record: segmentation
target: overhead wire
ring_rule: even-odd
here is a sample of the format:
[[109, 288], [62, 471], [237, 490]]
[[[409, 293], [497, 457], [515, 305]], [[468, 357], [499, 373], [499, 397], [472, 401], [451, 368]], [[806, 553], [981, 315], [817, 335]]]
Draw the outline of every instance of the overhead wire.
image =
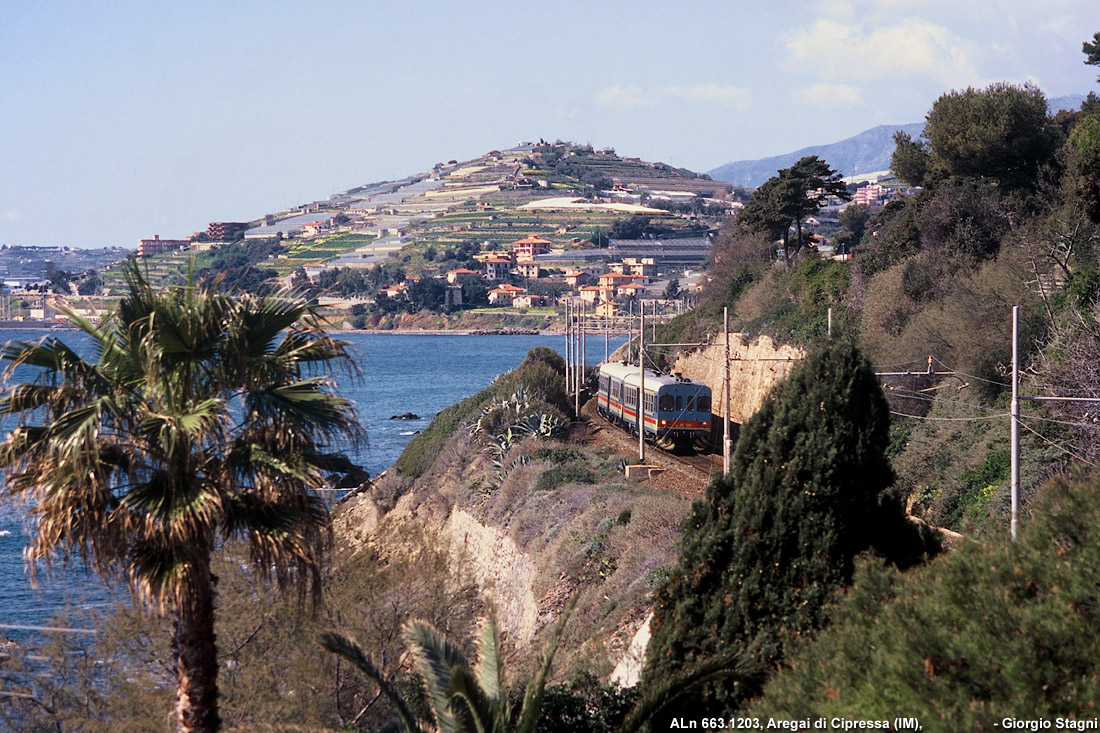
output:
[[890, 410], [890, 414], [902, 417], [911, 418], [920, 420], [939, 421], [968, 421], [991, 420], [1008, 417], [1007, 413], [992, 415], [964, 417], [941, 417], [912, 415]]
[[1094, 462], [1087, 459], [1062, 445], [1056, 443], [1029, 426], [1021, 422], [1021, 426], [1034, 434], [1046, 443], [1081, 462], [1091, 466], [1097, 466]]
[[948, 404], [980, 410], [991, 413], [1002, 414], [1007, 414], [1002, 410], [998, 410], [994, 408], [962, 402], [934, 396], [929, 396], [925, 394], [914, 392], [910, 390], [899, 390], [895, 392], [902, 392], [901, 397], [904, 399], [911, 399], [924, 401], [934, 403]]
[[1011, 383], [987, 379], [961, 371], [944, 363], [936, 357], [932, 356], [932, 360], [938, 365], [947, 370], [952, 371], [959, 375], [963, 376], [969, 379], [1005, 387], [1011, 387]]

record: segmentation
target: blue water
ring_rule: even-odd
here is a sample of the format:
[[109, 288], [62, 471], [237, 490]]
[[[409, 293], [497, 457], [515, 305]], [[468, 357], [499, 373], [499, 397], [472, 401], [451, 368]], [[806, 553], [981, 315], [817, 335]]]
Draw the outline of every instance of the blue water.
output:
[[[355, 333], [342, 336], [349, 341], [359, 372], [357, 377], [340, 376], [338, 391], [356, 404], [368, 440], [349, 456], [374, 476], [390, 466], [415, 432], [423, 429], [437, 412], [485, 388], [495, 377], [516, 367], [531, 348], [545, 344], [563, 353], [565, 344], [563, 336], [488, 336]], [[0, 503], [0, 624], [41, 625], [66, 606], [81, 607], [108, 605], [127, 595], [120, 587], [109, 588], [78, 566], [56, 569], [51, 574], [40, 568], [38, 591], [31, 588], [21, 552], [29, 537], [22, 507]], [[595, 337], [588, 342], [587, 364], [596, 364], [604, 358], [604, 339]], [[0, 342], [37, 339], [40, 333], [0, 330]], [[85, 343], [76, 332], [56, 333], [79, 352]], [[421, 420], [389, 420], [391, 416], [412, 412]], [[623, 337], [612, 337], [610, 347], [612, 351], [625, 341]], [[16, 374], [17, 379], [30, 379], [30, 371]], [[8, 635], [16, 638], [21, 634], [9, 630]]]

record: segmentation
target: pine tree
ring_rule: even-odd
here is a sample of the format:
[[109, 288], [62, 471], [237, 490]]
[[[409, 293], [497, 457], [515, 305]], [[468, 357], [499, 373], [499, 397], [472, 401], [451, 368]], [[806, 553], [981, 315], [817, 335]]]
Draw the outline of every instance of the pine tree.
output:
[[[700, 660], [738, 648], [745, 650], [767, 670], [782, 660], [790, 642], [821, 627], [829, 595], [851, 579], [854, 556], [900, 528], [903, 516], [898, 504], [879, 500], [894, 477], [884, 453], [888, 443], [889, 409], [869, 364], [853, 344], [833, 344], [809, 356], [785, 381], [776, 387], [757, 414], [744, 425], [728, 476], [711, 483], [705, 501], [697, 503], [685, 526], [679, 564], [657, 596], [643, 689]], [[732, 712], [756, 687], [737, 685], [708, 689], [706, 701], [690, 701], [692, 711]]]

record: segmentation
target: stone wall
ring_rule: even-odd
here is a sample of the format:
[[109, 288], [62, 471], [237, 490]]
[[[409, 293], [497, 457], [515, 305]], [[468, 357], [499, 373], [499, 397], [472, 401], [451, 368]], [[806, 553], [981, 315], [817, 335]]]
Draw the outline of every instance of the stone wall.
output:
[[[761, 405], [772, 386], [782, 380], [805, 354], [805, 349], [791, 346], [776, 346], [768, 336], [761, 336], [746, 344], [741, 334], [730, 334], [730, 420], [738, 424], [745, 422]], [[712, 409], [715, 415], [724, 416], [725, 403], [723, 358], [726, 349], [720, 336], [718, 342], [679, 358], [672, 371], [682, 373], [684, 377], [706, 383], [712, 389]]]

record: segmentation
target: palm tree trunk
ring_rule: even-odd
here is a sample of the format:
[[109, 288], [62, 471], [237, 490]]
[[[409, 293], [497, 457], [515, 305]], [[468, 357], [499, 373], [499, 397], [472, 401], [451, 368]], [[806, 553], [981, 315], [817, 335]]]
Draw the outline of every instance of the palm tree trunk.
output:
[[214, 585], [210, 565], [211, 553], [209, 541], [205, 539], [196, 550], [195, 557], [184, 581], [181, 601], [178, 605], [174, 643], [177, 660], [177, 675], [178, 679], [176, 713], [178, 729], [182, 731], [214, 732], [219, 729], [217, 678], [218, 667], [214, 627]]

